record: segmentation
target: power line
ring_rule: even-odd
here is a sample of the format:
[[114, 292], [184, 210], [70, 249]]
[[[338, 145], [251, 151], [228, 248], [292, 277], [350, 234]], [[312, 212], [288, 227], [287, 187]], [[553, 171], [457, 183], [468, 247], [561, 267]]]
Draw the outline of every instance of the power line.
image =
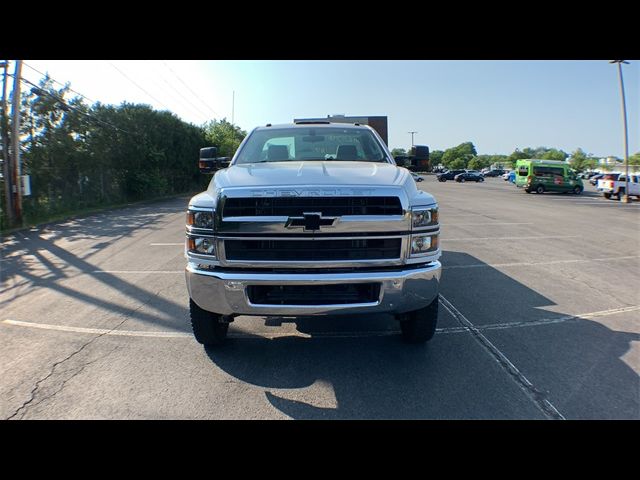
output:
[[210, 119], [209, 118], [210, 115], [202, 111], [187, 98], [177, 89], [172, 85], [160, 74], [159, 76], [164, 83], [165, 83], [172, 89], [184, 100], [190, 104], [194, 109], [193, 111], [196, 111], [206, 119]]
[[125, 74], [117, 67], [112, 63], [108, 62], [111, 66], [115, 69], [123, 76], [132, 83], [138, 88], [155, 101], [157, 102], [170, 112], [172, 110], [163, 103], [154, 97], [143, 88]]
[[35, 88], [40, 92], [45, 94], [55, 99], [65, 107], [73, 110], [98, 122], [113, 128], [119, 131], [129, 135], [136, 135], [123, 129], [108, 122], [102, 120], [90, 114], [84, 112], [79, 109], [78, 108], [68, 104], [64, 99], [45, 90], [40, 87], [39, 86], [23, 77], [20, 78], [21, 81], [30, 85]]
[[74, 90], [70, 88], [65, 84], [57, 80], [52, 77], [47, 73], [45, 74], [31, 66], [23, 62], [23, 66], [24, 65], [38, 73], [44, 77], [47, 77], [56, 83], [65, 87], [70, 91], [74, 93], [87, 100], [93, 104], [97, 102]]
[[167, 64], [167, 63], [163, 61], [163, 63], [167, 69], [169, 69], [178, 80], [193, 94], [195, 98], [210, 110], [217, 116], [221, 116], [214, 109], [210, 107], [207, 103], [200, 99], [198, 95], [179, 77], [177, 73], [172, 70]]

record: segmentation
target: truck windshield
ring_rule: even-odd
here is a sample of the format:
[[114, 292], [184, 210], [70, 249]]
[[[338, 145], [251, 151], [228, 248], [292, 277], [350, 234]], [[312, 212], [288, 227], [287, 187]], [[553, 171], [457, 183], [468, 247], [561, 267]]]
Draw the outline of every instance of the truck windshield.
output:
[[387, 158], [381, 146], [373, 134], [368, 129], [339, 128], [315, 128], [311, 126], [307, 127], [265, 129], [254, 131], [249, 137], [239, 153], [236, 164], [294, 161], [348, 161], [387, 162]]

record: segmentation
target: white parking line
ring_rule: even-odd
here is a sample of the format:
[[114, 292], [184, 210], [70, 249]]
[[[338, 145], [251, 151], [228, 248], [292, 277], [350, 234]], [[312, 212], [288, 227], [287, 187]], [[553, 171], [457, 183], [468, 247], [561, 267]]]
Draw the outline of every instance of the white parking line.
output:
[[182, 243], [151, 243], [150, 246], [184, 246], [184, 242], [180, 242]]
[[521, 240], [534, 239], [538, 240], [547, 239], [556, 239], [575, 238], [579, 238], [579, 236], [571, 235], [573, 236], [522, 236], [500, 237], [474, 237], [452, 238], [441, 238], [441, 241], [472, 241], [495, 240]]
[[488, 226], [511, 225], [534, 225], [530, 222], [526, 223], [514, 222], [515, 223], [509, 222], [502, 222], [488, 223], [444, 223], [440, 226]]
[[453, 265], [449, 266], [445, 265], [442, 268], [447, 270], [450, 269], [478, 268], [487, 267], [497, 268], [506, 267], [531, 266], [560, 264], [581, 263], [587, 263], [599, 261], [627, 260], [640, 258], [640, 255], [634, 255], [632, 256], [621, 256], [617, 257], [595, 258], [562, 260], [542, 262], [519, 262], [496, 264], [484, 264], [484, 263], [464, 265]]
[[123, 336], [155, 337], [162, 338], [191, 338], [194, 336], [190, 333], [182, 332], [170, 332], [166, 331], [162, 332], [146, 331], [133, 331], [76, 327], [60, 325], [43, 324], [30, 322], [26, 322], [7, 319], [1, 322], [10, 325], [34, 328], [78, 333], [82, 333], [106, 335]]
[[[136, 337], [167, 338], [193, 338], [192, 332], [162, 331], [139, 331], [104, 329], [55, 325], [6, 319], [0, 322], [9, 325], [48, 330], [76, 333]], [[531, 321], [526, 321], [490, 324], [474, 327], [479, 331], [539, 326], [560, 323], [571, 320], [577, 320], [595, 318], [640, 310], [640, 306], [629, 306], [614, 309], [573, 315], [567, 315], [555, 318], [548, 318]], [[399, 330], [387, 330], [389, 331], [367, 332], [316, 332], [309, 334], [300, 332], [260, 333], [253, 334], [238, 332], [229, 332], [229, 338], [253, 338], [257, 337], [274, 338], [297, 336], [308, 338], [358, 338], [399, 335]], [[470, 331], [470, 327], [465, 325], [458, 327], [436, 328], [436, 334], [464, 333]], [[448, 307], [441, 302], [446, 309], [456, 318], [454, 313], [450, 311]]]
[[184, 270], [163, 271], [155, 270], [94, 270], [90, 273], [105, 274], [171, 274], [184, 273]]
[[444, 297], [440, 294], [440, 303], [461, 325], [467, 329], [480, 344], [512, 378], [523, 391], [536, 405], [548, 419], [564, 420], [565, 419], [555, 407], [545, 398], [543, 398], [543, 393], [537, 389], [532, 384], [498, 348], [494, 345], [458, 310]]

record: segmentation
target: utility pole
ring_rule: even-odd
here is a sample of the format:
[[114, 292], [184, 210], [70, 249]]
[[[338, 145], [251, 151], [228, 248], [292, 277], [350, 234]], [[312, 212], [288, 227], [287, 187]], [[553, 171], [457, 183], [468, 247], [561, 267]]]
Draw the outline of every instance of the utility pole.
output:
[[235, 95], [235, 91], [233, 91], [232, 96], [232, 125], [234, 125], [234, 111]]
[[8, 227], [13, 224], [14, 211], [12, 197], [12, 172], [9, 154], [8, 135], [8, 121], [6, 105], [7, 93], [7, 79], [8, 61], [3, 61], [0, 65], [4, 70], [3, 75], [3, 87], [1, 105], [0, 132], [0, 137], [2, 142], [3, 160], [3, 176], [5, 195], [5, 210]]
[[414, 146], [414, 134], [419, 132], [415, 131], [409, 131], [411, 132], [407, 132], [411, 134], [412, 138], [412, 142], [411, 145], [413, 149]]
[[21, 176], [20, 153], [20, 140], [19, 136], [20, 126], [20, 86], [21, 78], [22, 60], [16, 60], [13, 91], [12, 96], [12, 136], [11, 134], [13, 160], [12, 164], [13, 170], [13, 178], [14, 202], [15, 221], [17, 225], [22, 226], [22, 187]]
[[624, 131], [624, 147], [625, 169], [625, 191], [624, 196], [619, 200], [623, 203], [629, 203], [630, 201], [628, 193], [629, 191], [629, 173], [628, 150], [628, 135], [626, 113], [626, 107], [624, 87], [621, 64], [629, 64], [629, 62], [622, 60], [613, 60], [608, 63], [613, 63], [617, 64], [618, 68], [620, 86], [622, 102], [623, 125]]

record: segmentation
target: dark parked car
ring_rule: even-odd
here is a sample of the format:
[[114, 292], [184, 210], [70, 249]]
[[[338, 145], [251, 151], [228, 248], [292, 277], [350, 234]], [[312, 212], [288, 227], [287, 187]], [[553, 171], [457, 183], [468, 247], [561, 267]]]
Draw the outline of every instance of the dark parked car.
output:
[[495, 177], [502, 176], [505, 172], [504, 170], [500, 169], [493, 169], [495, 170], [490, 170], [485, 173], [484, 174], [485, 177]]
[[457, 182], [474, 181], [477, 182], [482, 182], [484, 181], [484, 177], [478, 172], [467, 171], [459, 174], [454, 177], [454, 180]]
[[444, 182], [448, 180], [454, 180], [455, 176], [461, 173], [465, 173], [465, 170], [461, 169], [459, 170], [448, 170], [443, 173], [437, 174], [437, 179], [442, 182]]

